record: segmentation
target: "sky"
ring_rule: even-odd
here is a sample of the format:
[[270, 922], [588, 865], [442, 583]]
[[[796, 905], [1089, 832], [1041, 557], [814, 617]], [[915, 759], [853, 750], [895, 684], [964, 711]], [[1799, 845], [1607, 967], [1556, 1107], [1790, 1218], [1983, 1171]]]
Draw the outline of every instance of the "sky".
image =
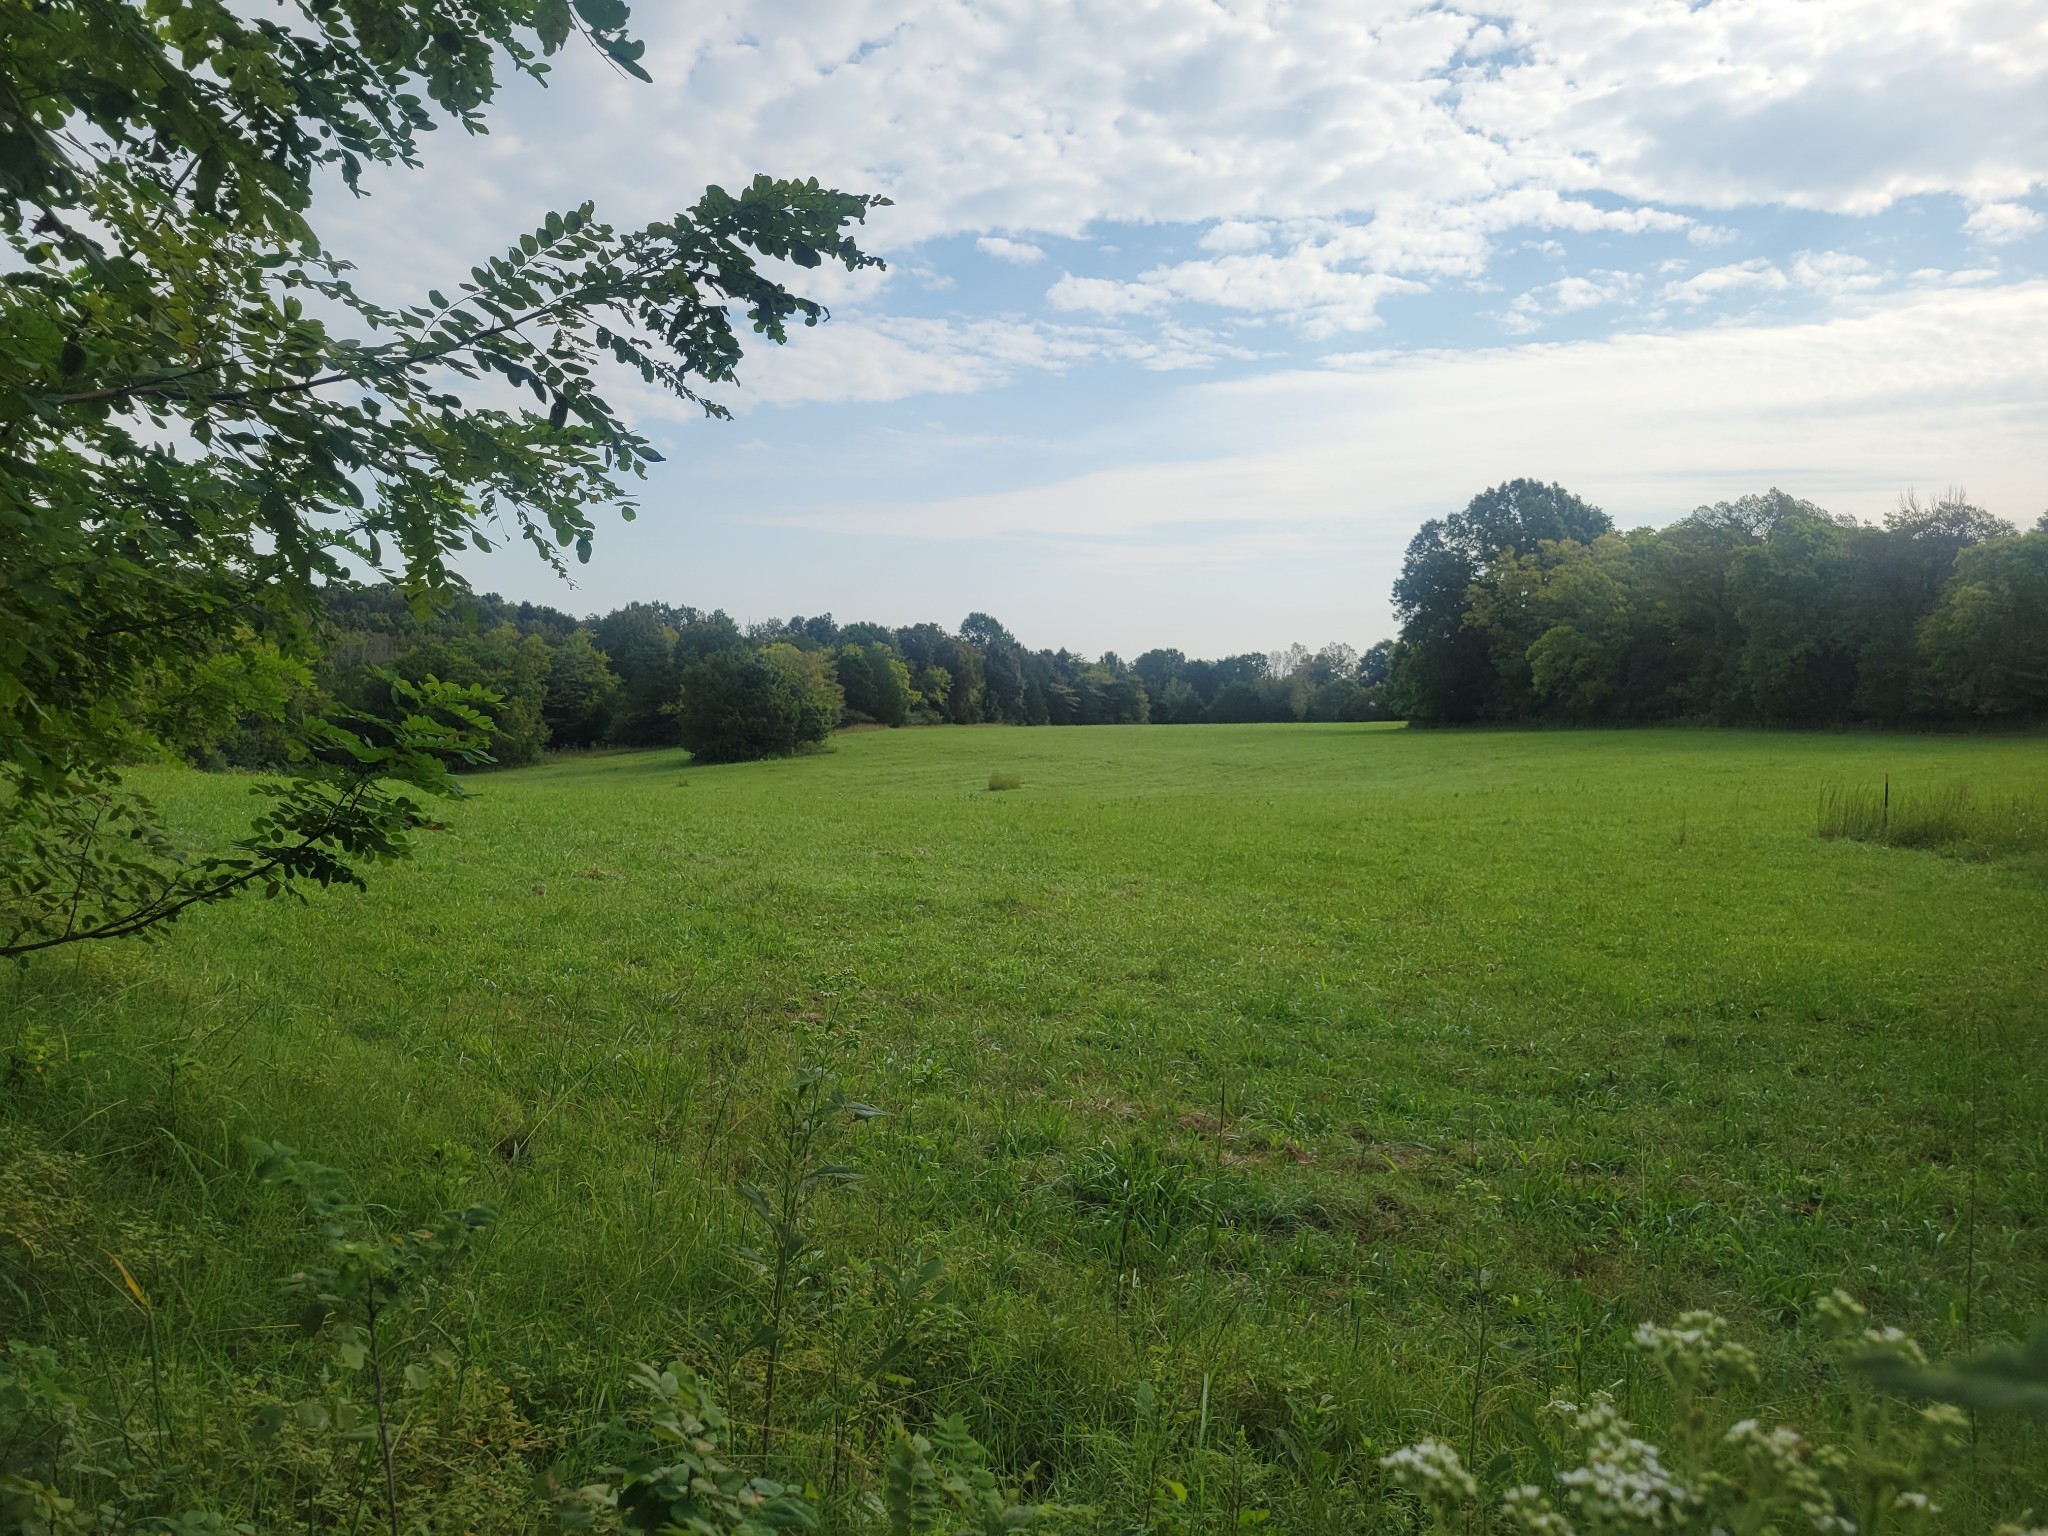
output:
[[587, 198], [616, 226], [655, 220], [762, 171], [890, 197], [861, 233], [886, 273], [791, 273], [833, 318], [747, 355], [726, 423], [617, 379], [613, 396], [669, 457], [642, 488], [637, 522], [602, 516], [594, 557], [569, 587], [517, 547], [467, 567], [477, 586], [585, 613], [654, 598], [761, 620], [801, 613], [905, 623], [992, 612], [1030, 646], [1211, 655], [1390, 635], [1389, 587], [1415, 527], [1516, 475], [1558, 481], [1634, 528], [1771, 486], [1874, 521], [1905, 491], [1952, 487], [2023, 526], [2048, 509], [2048, 0], [1500, 0], [1488, 6], [1363, 0], [783, 0], [663, 4], [635, 7], [650, 86], [573, 47], [542, 86], [518, 81], [491, 110], [489, 136], [432, 135], [422, 170], [378, 172], [365, 199], [330, 198], [322, 234], [379, 296], [408, 300]]

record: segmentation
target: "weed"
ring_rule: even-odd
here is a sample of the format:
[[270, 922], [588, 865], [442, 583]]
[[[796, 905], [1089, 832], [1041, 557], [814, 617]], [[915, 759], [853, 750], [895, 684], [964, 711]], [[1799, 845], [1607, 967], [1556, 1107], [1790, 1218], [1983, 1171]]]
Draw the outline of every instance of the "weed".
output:
[[859, 1181], [860, 1175], [848, 1165], [820, 1161], [843, 1121], [873, 1119], [883, 1111], [848, 1099], [827, 1073], [818, 1069], [801, 1070], [775, 1105], [773, 1130], [761, 1155], [765, 1186], [740, 1184], [739, 1193], [768, 1236], [767, 1250], [748, 1248], [741, 1253], [768, 1285], [764, 1321], [748, 1348], [766, 1348], [766, 1359], [760, 1429], [760, 1453], [765, 1462], [771, 1451], [778, 1369], [787, 1340], [787, 1314], [796, 1289], [812, 1279], [808, 1266], [818, 1251], [808, 1217], [818, 1193], [827, 1188]]
[[1023, 781], [1020, 775], [1014, 772], [1002, 771], [992, 771], [988, 777], [987, 789], [992, 792], [1016, 790], [1022, 787]]
[[1890, 846], [1988, 854], [2013, 853], [2048, 848], [2048, 802], [2026, 794], [1979, 795], [1964, 780], [1928, 790], [1895, 789], [1888, 776], [1880, 786], [1827, 786], [1821, 793], [1817, 831], [1822, 838], [1872, 842]]

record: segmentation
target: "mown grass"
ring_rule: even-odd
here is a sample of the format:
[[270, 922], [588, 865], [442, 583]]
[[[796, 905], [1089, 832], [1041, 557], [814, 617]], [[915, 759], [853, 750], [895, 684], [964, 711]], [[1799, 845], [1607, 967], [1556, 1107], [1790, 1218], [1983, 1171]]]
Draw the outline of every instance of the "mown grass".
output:
[[[1535, 1404], [1608, 1386], [1652, 1426], [1661, 1413], [1624, 1344], [1638, 1320], [1715, 1308], [1761, 1349], [1766, 1411], [1825, 1424], [1840, 1401], [1803, 1309], [1840, 1284], [1941, 1354], [2021, 1328], [2048, 1295], [2047, 862], [2035, 852], [1979, 860], [1815, 836], [1814, 798], [1826, 784], [1969, 782], [1984, 797], [2038, 793], [2048, 747], [2038, 741], [1719, 733], [1469, 734], [1342, 726], [859, 732], [825, 757], [707, 769], [669, 753], [587, 758], [482, 779], [417, 862], [306, 906], [253, 903], [196, 916], [163, 945], [64, 956], [1, 979], [0, 1319], [93, 1362], [138, 1424], [154, 1411], [204, 1426], [180, 1454], [192, 1501], [231, 1502], [249, 1467], [291, 1457], [241, 1426], [332, 1367], [293, 1331], [274, 1284], [313, 1252], [302, 1216], [251, 1181], [244, 1137], [280, 1140], [339, 1168], [394, 1221], [487, 1200], [504, 1216], [438, 1289], [421, 1350], [440, 1356], [399, 1447], [410, 1515], [436, 1529], [507, 1529], [538, 1516], [529, 1475], [556, 1459], [577, 1475], [633, 1361], [684, 1357], [708, 1373], [747, 1424], [762, 1390], [760, 1239], [734, 1186], [758, 1175], [777, 1097], [800, 1065], [822, 1066], [886, 1116], [846, 1128], [836, 1152], [866, 1177], [816, 1199], [817, 1242], [787, 1324], [773, 1461], [817, 1490], [834, 1528], [858, 1527], [882, 1419], [961, 1411], [1000, 1462], [1114, 1530], [1145, 1528], [1166, 1482], [1190, 1488], [1176, 1517], [1219, 1530], [1255, 1507], [1289, 1530], [1354, 1529], [1381, 1450], [1436, 1432], [1487, 1465]], [[1986, 1421], [1944, 1523], [1960, 1531], [2048, 1504], [2043, 1430]], [[180, 814], [227, 831], [247, 781], [164, 772], [151, 785]], [[305, 1451], [279, 1500], [318, 1526], [347, 1523], [349, 1479], [314, 1477]], [[152, 1303], [125, 1296], [107, 1256], [118, 1254]]]

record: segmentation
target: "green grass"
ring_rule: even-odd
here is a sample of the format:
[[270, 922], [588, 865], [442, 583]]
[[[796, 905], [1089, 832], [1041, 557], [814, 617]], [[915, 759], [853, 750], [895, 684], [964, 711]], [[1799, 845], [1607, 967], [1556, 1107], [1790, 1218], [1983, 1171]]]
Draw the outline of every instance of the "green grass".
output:
[[[586, 1455], [575, 1430], [610, 1411], [633, 1361], [681, 1356], [708, 1372], [745, 1423], [758, 1403], [763, 1285], [741, 1250], [762, 1242], [733, 1186], [755, 1174], [779, 1094], [799, 1065], [821, 1065], [887, 1116], [846, 1130], [837, 1150], [866, 1180], [818, 1196], [820, 1245], [784, 1343], [776, 1460], [852, 1523], [882, 1417], [962, 1411], [1000, 1463], [1132, 1530], [1162, 1478], [1185, 1482], [1201, 1529], [1240, 1505], [1273, 1508], [1278, 1529], [1316, 1529], [1333, 1483], [1370, 1482], [1378, 1450], [1436, 1432], [1486, 1461], [1516, 1440], [1519, 1411], [1606, 1385], [1652, 1425], [1660, 1414], [1624, 1344], [1636, 1321], [1711, 1306], [1760, 1349], [1765, 1411], [1825, 1424], [1840, 1395], [1803, 1315], [1813, 1294], [1841, 1284], [1940, 1354], [2020, 1328], [2048, 1294], [2048, 863], [2037, 850], [1978, 859], [1815, 836], [1815, 799], [1827, 785], [1970, 783], [1981, 798], [2037, 794], [2048, 749], [2041, 741], [1686, 732], [1510, 734], [1309, 726], [857, 732], [823, 757], [705, 769], [672, 754], [588, 757], [482, 779], [415, 863], [305, 906], [251, 902], [191, 918], [163, 945], [55, 957], [1, 980], [0, 1321], [103, 1363], [142, 1419], [151, 1342], [170, 1412], [215, 1415], [182, 1476], [209, 1498], [234, 1487], [247, 1413], [301, 1396], [326, 1357], [298, 1339], [274, 1283], [315, 1251], [291, 1203], [252, 1184], [243, 1137], [273, 1138], [350, 1172], [361, 1195], [405, 1220], [484, 1200], [504, 1215], [436, 1294], [433, 1327], [452, 1384], [400, 1446], [413, 1512], [437, 1529], [512, 1529], [534, 1467]], [[2048, 1503], [2044, 1431], [1986, 1421], [1947, 1522], [1965, 1530]], [[148, 774], [174, 812], [224, 833], [243, 811], [247, 780]], [[122, 1294], [104, 1254], [118, 1253], [154, 1302], [148, 1322]], [[319, 1524], [344, 1523], [340, 1476], [318, 1492]], [[921, 1293], [890, 1280], [929, 1258], [946, 1267]], [[1335, 1461], [1302, 1455], [1311, 1427]]]
[[1899, 847], [1941, 849], [1969, 856], [2048, 849], [2048, 803], [2032, 794], [1978, 795], [1967, 782], [1920, 787], [1894, 795], [1888, 780], [1877, 785], [1829, 786], [1821, 794], [1818, 831], [1822, 837], [1841, 837]]

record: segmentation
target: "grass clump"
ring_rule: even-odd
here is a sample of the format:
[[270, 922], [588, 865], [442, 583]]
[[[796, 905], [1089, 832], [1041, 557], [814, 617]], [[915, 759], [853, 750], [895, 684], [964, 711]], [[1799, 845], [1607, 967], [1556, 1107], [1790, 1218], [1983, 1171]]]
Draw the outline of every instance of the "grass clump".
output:
[[1829, 786], [1821, 792], [1817, 831], [1822, 838], [1872, 842], [1888, 846], [1989, 854], [2031, 851], [2048, 847], [2048, 802], [2022, 793], [1979, 795], [1963, 780], [1928, 790], [1894, 789], [1888, 778], [1879, 786]]
[[990, 773], [987, 788], [991, 792], [1015, 790], [1022, 788], [1023, 780], [1018, 773], [1006, 771], [995, 771]]

